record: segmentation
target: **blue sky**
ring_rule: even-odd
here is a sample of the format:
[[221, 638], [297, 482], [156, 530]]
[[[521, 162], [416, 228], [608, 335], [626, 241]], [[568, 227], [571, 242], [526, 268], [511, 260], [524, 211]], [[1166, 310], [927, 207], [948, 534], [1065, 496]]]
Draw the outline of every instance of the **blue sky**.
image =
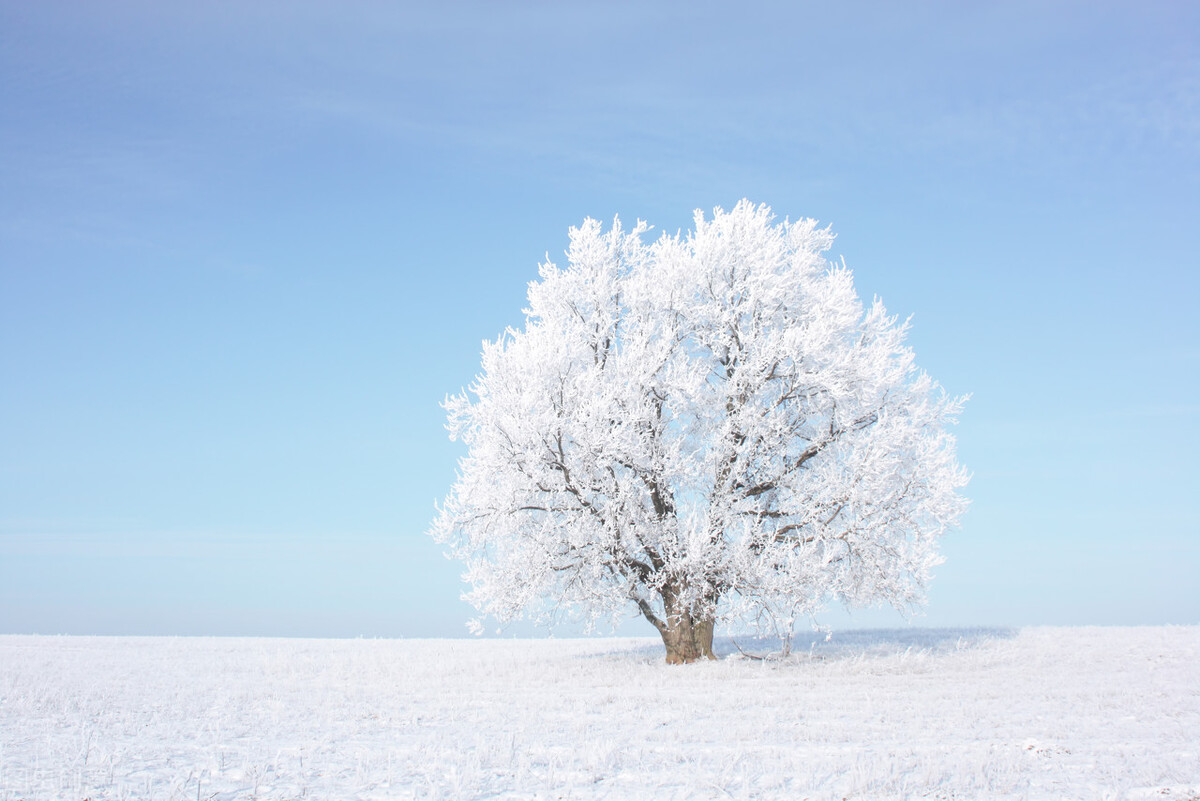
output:
[[[691, 212], [750, 198], [784, 215], [831, 222], [860, 293], [912, 318], [917, 360], [951, 392], [974, 394], [957, 432], [974, 502], [961, 530], [950, 534], [922, 625], [1137, 624], [1200, 623], [1200, 314], [1196, 314], [1200, 229], [1200, 7], [1190, 3], [750, 3], [298, 4], [2, 3], [0, 25], [0, 632], [460, 636], [470, 611], [460, 600], [459, 570], [424, 533], [463, 450], [446, 439], [439, 400], [472, 381], [482, 340], [520, 323], [525, 289], [547, 251], [560, 262], [568, 228], [586, 217], [644, 219], [669, 232], [690, 225]], [[894, 612], [826, 615], [832, 625], [905, 625]]]

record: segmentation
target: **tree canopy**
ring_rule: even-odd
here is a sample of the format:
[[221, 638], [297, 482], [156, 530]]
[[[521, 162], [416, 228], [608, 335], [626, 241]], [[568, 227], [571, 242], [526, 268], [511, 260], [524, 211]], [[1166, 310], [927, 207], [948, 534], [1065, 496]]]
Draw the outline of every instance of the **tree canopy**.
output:
[[904, 609], [922, 601], [941, 535], [965, 510], [966, 471], [957, 462], [949, 426], [963, 407], [916, 365], [905, 340], [908, 324], [888, 314], [879, 299], [865, 307], [855, 293], [851, 270], [826, 258], [834, 235], [811, 219], [776, 222], [769, 208], [743, 201], [730, 211], [694, 215], [695, 230], [647, 242], [647, 223], [625, 230], [617, 218], [608, 230], [591, 218], [572, 230], [565, 269], [547, 261], [529, 287], [525, 325], [483, 345], [481, 372], [467, 391], [445, 400], [450, 434], [469, 449], [430, 533], [466, 564], [467, 598], [483, 614], [506, 622], [522, 615], [547, 623], [568, 615], [594, 625], [637, 611], [660, 631], [671, 663], [711, 656], [715, 623], [786, 625], [834, 600], [853, 606], [887, 603]]

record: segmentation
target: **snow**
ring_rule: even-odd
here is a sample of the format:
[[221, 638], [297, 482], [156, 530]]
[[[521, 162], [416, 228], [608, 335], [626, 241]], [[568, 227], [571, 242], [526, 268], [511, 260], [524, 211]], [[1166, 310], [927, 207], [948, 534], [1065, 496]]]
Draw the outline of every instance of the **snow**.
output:
[[[667, 667], [660, 642], [640, 639], [526, 640], [357, 640], [0, 636], [0, 801], [133, 799], [654, 798], [969, 799], [1200, 799], [1200, 627], [912, 630], [836, 633], [832, 640], [803, 637], [787, 659], [759, 661], [742, 657], [729, 640], [719, 641], [720, 661]], [[764, 646], [738, 641], [748, 652]]]

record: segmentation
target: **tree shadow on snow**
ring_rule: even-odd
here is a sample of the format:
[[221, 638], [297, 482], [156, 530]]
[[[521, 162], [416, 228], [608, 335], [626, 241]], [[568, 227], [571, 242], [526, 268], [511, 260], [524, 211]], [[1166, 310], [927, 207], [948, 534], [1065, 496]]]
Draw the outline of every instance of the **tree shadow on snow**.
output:
[[[835, 630], [831, 632], [800, 631], [793, 636], [790, 647], [790, 658], [823, 661], [848, 659], [864, 656], [886, 656], [912, 651], [943, 653], [971, 649], [995, 640], [1015, 637], [1019, 629], [1005, 627], [963, 627], [959, 628], [922, 628]], [[746, 636], [717, 637], [714, 641], [714, 650], [719, 657], [781, 658], [786, 646], [779, 638]]]
[[[960, 627], [956, 628], [922, 628], [835, 630], [829, 633], [816, 631], [800, 631], [793, 636], [789, 653], [784, 656], [784, 644], [778, 637], [734, 636], [714, 637], [714, 651], [719, 659], [762, 659], [788, 662], [837, 661], [866, 657], [886, 657], [912, 652], [936, 654], [973, 649], [996, 640], [1012, 639], [1020, 629], [1004, 627]], [[661, 662], [666, 658], [660, 639], [647, 637], [635, 643], [627, 640], [617, 647], [591, 654], [590, 658], [611, 659], [633, 659], [650, 663]]]

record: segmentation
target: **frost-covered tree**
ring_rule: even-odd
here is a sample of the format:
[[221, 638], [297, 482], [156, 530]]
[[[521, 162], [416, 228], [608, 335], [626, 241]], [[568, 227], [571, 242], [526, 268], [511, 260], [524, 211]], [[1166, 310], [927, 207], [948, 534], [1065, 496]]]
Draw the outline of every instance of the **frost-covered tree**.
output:
[[616, 620], [634, 608], [661, 633], [669, 663], [712, 657], [713, 624], [779, 621], [788, 627], [834, 599], [853, 606], [887, 603], [903, 608], [919, 603], [937, 554], [937, 538], [960, 518], [967, 502], [957, 492], [968, 480], [947, 429], [963, 405], [914, 365], [906, 330], [877, 300], [864, 310], [847, 269], [824, 258], [834, 236], [811, 220], [775, 223], [769, 208], [742, 201], [729, 213], [717, 208], [709, 221], [697, 211], [694, 232], [644, 242], [645, 222], [628, 231], [616, 220], [607, 232], [593, 219], [571, 230], [566, 269], [547, 262], [529, 287], [525, 326], [484, 344], [481, 373], [466, 393], [446, 399], [449, 433], [470, 449], [430, 533], [467, 564], [468, 599], [483, 614], [505, 622], [521, 615], [552, 623], [564, 614], [595, 623]]

